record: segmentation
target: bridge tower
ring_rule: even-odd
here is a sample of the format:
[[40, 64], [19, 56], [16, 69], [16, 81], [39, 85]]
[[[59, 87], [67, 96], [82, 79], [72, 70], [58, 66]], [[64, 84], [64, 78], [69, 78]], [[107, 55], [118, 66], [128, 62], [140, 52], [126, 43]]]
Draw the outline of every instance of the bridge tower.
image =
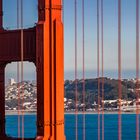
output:
[[[64, 131], [64, 79], [63, 75], [64, 73], [63, 68], [64, 70], [63, 62], [64, 58], [63, 57], [63, 34], [62, 13], [62, 0], [39, 0], [38, 11], [38, 16], [39, 18], [37, 28], [37, 40], [36, 38], [37, 44], [37, 73], [38, 71], [37, 80], [38, 78], [37, 83], [39, 83], [43, 90], [42, 92], [44, 93], [42, 98], [44, 99], [44, 106], [43, 104], [44, 110], [44, 124], [43, 122], [44, 130], [44, 140], [65, 140]], [[40, 106], [37, 111], [40, 112]]]
[[[23, 30], [23, 34], [24, 38], [23, 43], [24, 56], [23, 60], [32, 62], [36, 65], [37, 73], [37, 137], [34, 139], [51, 140], [65, 140], [64, 129], [64, 79], [63, 74], [64, 76], [63, 53], [63, 34], [62, 11], [62, 0], [38, 0], [38, 22], [36, 26], [32, 28]], [[0, 0], [0, 105], [1, 103], [0, 112], [0, 139], [7, 140], [15, 140], [20, 138], [11, 138], [5, 135], [5, 93], [4, 89], [5, 85], [5, 67], [8, 63], [16, 61], [21, 61], [21, 53], [20, 49], [21, 41], [20, 35], [21, 31], [19, 30], [5, 30], [3, 27], [3, 19], [2, 4], [2, 0]]]

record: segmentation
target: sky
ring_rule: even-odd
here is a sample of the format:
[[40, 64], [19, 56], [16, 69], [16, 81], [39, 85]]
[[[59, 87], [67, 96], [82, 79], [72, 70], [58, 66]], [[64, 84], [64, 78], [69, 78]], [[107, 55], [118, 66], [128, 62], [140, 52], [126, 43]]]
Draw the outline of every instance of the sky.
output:
[[[136, 64], [135, 66], [136, 42], [136, 12], [136, 0], [122, 0], [122, 43], [121, 41], [122, 47], [122, 77], [127, 78], [135, 78], [135, 70]], [[104, 62], [105, 76], [112, 77], [117, 77], [118, 59], [118, 48], [117, 50], [118, 45], [117, 40], [118, 42], [118, 13], [117, 4], [118, 0], [104, 0]], [[97, 4], [97, 0], [85, 0], [85, 69], [86, 77], [91, 78], [96, 77], [97, 73], [97, 15], [97, 10], [96, 6]], [[64, 53], [65, 79], [74, 79], [74, 55], [75, 51], [74, 50], [74, 20], [74, 0], [64, 0]], [[4, 28], [9, 29], [15, 29], [17, 25], [16, 17], [17, 13], [16, 8], [16, 0], [4, 0]], [[24, 4], [24, 17], [23, 19], [24, 23], [24, 27], [26, 28], [34, 26], [37, 21], [37, 0], [23, 0]], [[77, 7], [78, 15], [77, 22], [78, 28], [77, 32], [78, 44], [78, 77], [81, 78], [82, 62], [82, 15], [81, 17], [82, 11], [82, 0], [77, 0]], [[32, 75], [32, 80], [35, 73], [35, 68], [33, 64], [26, 64], [24, 68], [25, 73], [25, 77], [30, 77], [26, 75]], [[16, 64], [12, 64], [11, 66], [7, 66], [7, 76], [10, 72], [12, 74], [15, 69]]]

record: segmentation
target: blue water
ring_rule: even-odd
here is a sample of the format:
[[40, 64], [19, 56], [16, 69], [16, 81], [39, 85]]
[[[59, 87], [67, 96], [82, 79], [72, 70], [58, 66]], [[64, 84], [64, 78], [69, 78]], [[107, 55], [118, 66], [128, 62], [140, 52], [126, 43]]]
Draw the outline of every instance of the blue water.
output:
[[[135, 122], [136, 116], [135, 114], [123, 114], [122, 117], [122, 140], [135, 140], [136, 138], [135, 133], [136, 135], [136, 129], [135, 131], [136, 125], [136, 120]], [[105, 117], [105, 140], [118, 140], [117, 133], [118, 135], [118, 116], [115, 114], [110, 114], [112, 115], [106, 114]], [[86, 140], [97, 140], [97, 122], [98, 116], [96, 114], [88, 115], [90, 114], [86, 115]], [[75, 140], [75, 116], [73, 115], [68, 115], [65, 115], [65, 133], [67, 140]], [[35, 129], [36, 121], [36, 116], [34, 115], [25, 115], [25, 137], [35, 137], [36, 135], [36, 127]], [[6, 116], [6, 131], [7, 135], [15, 137], [17, 137], [17, 115]], [[82, 140], [82, 115], [78, 115], [78, 140]]]

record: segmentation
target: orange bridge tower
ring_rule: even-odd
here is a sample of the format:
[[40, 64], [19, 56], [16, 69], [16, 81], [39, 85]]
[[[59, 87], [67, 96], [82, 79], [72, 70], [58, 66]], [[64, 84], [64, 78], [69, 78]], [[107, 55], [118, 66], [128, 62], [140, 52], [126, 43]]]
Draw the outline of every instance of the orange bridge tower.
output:
[[[39, 113], [41, 109], [45, 110], [40, 112], [44, 112], [43, 116], [44, 118], [44, 122], [42, 122], [44, 131], [44, 136], [43, 140], [65, 140], [64, 131], [64, 79], [63, 74], [64, 76], [63, 51], [63, 34], [62, 13], [62, 1], [60, 0], [39, 0], [39, 11], [38, 9], [39, 16], [38, 14], [39, 19], [36, 32], [37, 34], [36, 38], [37, 44], [37, 73], [38, 71], [37, 80], [38, 78], [37, 83], [39, 83], [41, 87], [43, 93], [44, 93], [42, 98], [44, 103], [41, 108], [39, 106], [38, 111]], [[37, 91], [41, 94], [39, 90]], [[38, 103], [41, 104], [43, 103]]]

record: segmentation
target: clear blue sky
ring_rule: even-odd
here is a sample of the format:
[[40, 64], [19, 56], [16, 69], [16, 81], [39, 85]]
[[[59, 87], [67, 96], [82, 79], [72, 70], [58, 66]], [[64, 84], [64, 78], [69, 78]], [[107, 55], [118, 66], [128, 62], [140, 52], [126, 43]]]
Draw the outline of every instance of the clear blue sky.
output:
[[[122, 0], [122, 54], [123, 52], [122, 61], [122, 67], [123, 71], [123, 76], [126, 77], [126, 75], [133, 78], [135, 74], [134, 69], [135, 71], [135, 33], [136, 35], [135, 22], [136, 18], [135, 13], [136, 9], [135, 4], [136, 4], [135, 0]], [[116, 71], [118, 66], [117, 63], [117, 32], [118, 34], [117, 27], [118, 29], [117, 21], [118, 23], [117, 16], [117, 0], [104, 0], [104, 44], [105, 56], [104, 60], [105, 74], [108, 76], [113, 76], [115, 69]], [[85, 46], [86, 50], [85, 55], [86, 71], [87, 75], [92, 77], [96, 76], [97, 62], [97, 34], [96, 36], [97, 28], [97, 21], [96, 17], [97, 13], [96, 4], [97, 0], [85, 0]], [[73, 74], [74, 68], [74, 0], [64, 0], [64, 8], [65, 42], [65, 68], [66, 78], [73, 77], [68, 74]], [[4, 27], [9, 29], [16, 28], [16, 0], [4, 0]], [[24, 26], [27, 27], [33, 26], [37, 21], [37, 0], [24, 0]], [[78, 14], [78, 70], [80, 71], [82, 68], [82, 30], [81, 5], [82, 0], [77, 0]], [[131, 71], [131, 75], [125, 72], [127, 71]], [[25, 68], [25, 71], [30, 71], [29, 69]], [[113, 73], [109, 73], [109, 71], [113, 71]], [[9, 68], [12, 69], [12, 66]], [[80, 78], [80, 72], [79, 75]]]

